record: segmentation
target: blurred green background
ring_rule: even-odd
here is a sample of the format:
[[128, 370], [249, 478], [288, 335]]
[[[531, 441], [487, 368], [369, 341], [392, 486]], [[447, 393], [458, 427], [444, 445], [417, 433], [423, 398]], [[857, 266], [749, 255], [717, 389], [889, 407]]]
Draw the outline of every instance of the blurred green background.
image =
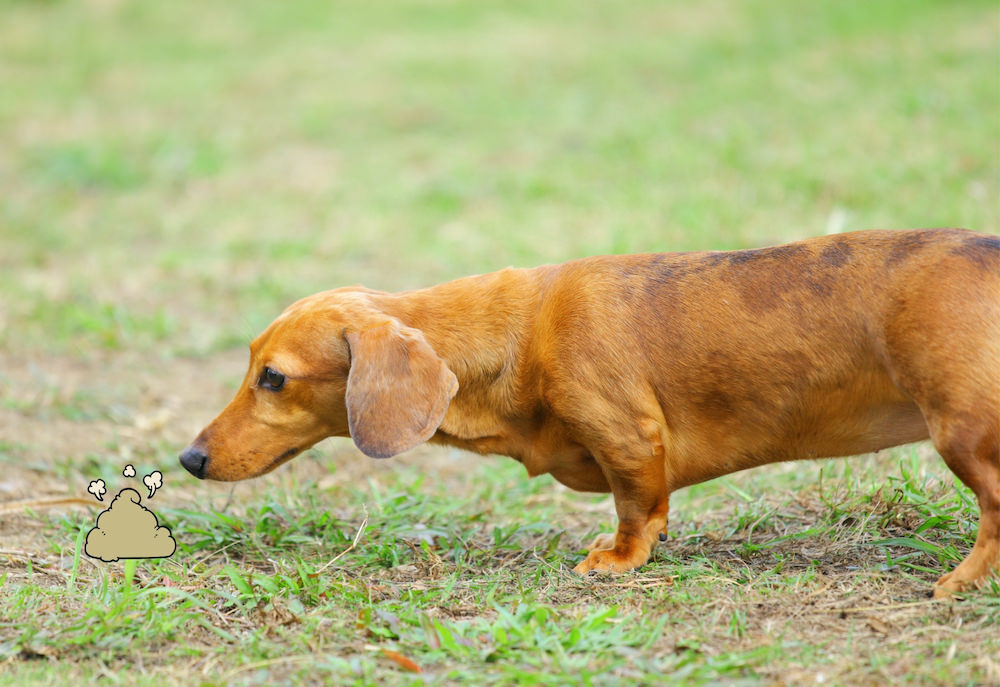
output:
[[1000, 213], [1000, 22], [996, 2], [895, 0], [826, 2], [464, 2], [444, 0], [389, 2], [166, 2], [1, 0], [0, 16], [0, 346], [10, 354], [31, 350], [85, 357], [93, 348], [200, 355], [243, 344], [291, 300], [317, 290], [358, 282], [389, 291], [513, 265], [526, 266], [598, 253], [748, 247], [842, 230], [951, 225], [996, 232]]
[[[978, 515], [975, 504], [926, 444], [853, 461], [768, 466], [682, 490], [671, 501], [671, 539], [646, 568], [618, 578], [580, 580], [568, 572], [591, 538], [614, 522], [611, 499], [570, 493], [546, 477], [528, 481], [517, 463], [423, 447], [392, 461], [367, 461], [344, 439], [325, 442], [268, 477], [231, 486], [198, 482], [180, 469], [175, 455], [223, 405], [244, 373], [246, 343], [291, 301], [313, 292], [355, 282], [383, 290], [417, 288], [467, 274], [614, 252], [744, 248], [853, 229], [958, 226], [994, 233], [1000, 230], [1000, 7], [995, 0], [678, 1], [456, 0], [283, 1], [0, 0], [0, 685], [49, 684], [411, 684], [420, 680], [475, 684], [806, 684], [988, 684], [998, 675], [997, 586], [957, 605], [927, 605], [921, 595], [972, 546]], [[100, 506], [85, 491], [90, 480], [104, 478], [112, 490], [124, 463], [165, 474], [154, 505], [179, 542], [179, 556], [123, 570], [80, 556], [80, 543]], [[86, 498], [91, 511], [23, 504], [39, 497]], [[402, 652], [428, 671], [417, 677], [386, 650]]]

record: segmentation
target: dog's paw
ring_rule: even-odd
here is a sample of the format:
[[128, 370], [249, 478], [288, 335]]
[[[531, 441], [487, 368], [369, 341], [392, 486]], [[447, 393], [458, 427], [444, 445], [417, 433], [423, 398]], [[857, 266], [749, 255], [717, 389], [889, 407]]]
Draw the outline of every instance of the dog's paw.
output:
[[975, 588], [975, 584], [959, 579], [955, 575], [954, 571], [941, 577], [935, 584], [933, 590], [933, 598], [936, 600], [951, 600], [956, 598], [956, 596]]
[[614, 548], [606, 548], [604, 549], [592, 549], [585, 559], [572, 569], [578, 574], [583, 575], [590, 573], [622, 573], [641, 566], [649, 559], [649, 551], [644, 552], [637, 550], [623, 554]]

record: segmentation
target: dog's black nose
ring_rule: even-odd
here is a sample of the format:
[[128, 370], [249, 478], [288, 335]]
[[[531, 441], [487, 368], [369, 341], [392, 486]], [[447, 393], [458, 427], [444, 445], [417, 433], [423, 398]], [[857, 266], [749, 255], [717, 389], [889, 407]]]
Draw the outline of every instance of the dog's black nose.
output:
[[204, 479], [205, 471], [209, 457], [199, 449], [193, 446], [190, 446], [180, 455], [179, 460], [181, 464], [186, 470], [199, 479]]

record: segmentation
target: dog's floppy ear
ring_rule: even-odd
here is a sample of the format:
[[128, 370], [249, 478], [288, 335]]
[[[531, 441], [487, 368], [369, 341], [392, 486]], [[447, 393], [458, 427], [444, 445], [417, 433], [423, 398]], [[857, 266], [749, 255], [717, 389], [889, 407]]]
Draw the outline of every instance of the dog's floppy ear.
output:
[[434, 434], [458, 388], [457, 378], [432, 348], [419, 330], [402, 326], [391, 320], [385, 324], [361, 331], [345, 333], [351, 355], [351, 364], [345, 396], [350, 434], [358, 448], [367, 455], [376, 458], [387, 458], [409, 449], [427, 440]]

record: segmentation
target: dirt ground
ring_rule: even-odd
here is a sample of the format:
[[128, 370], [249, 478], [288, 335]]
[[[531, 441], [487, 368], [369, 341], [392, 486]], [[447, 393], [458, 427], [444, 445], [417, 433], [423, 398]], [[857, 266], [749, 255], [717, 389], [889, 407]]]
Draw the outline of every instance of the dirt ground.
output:
[[[13, 357], [0, 351], [4, 405], [0, 407], [0, 440], [5, 444], [8, 457], [0, 466], [0, 549], [35, 555], [43, 554], [42, 521], [24, 514], [26, 501], [50, 514], [78, 508], [97, 512], [106, 506], [87, 493], [88, 482], [102, 477], [107, 465], [134, 462], [163, 471], [165, 486], [157, 495], [157, 503], [170, 507], [197, 507], [206, 496], [217, 506], [232, 500], [234, 494], [255, 494], [266, 488], [266, 480], [254, 480], [233, 484], [198, 482], [177, 463], [177, 454], [227, 403], [244, 374], [247, 354], [239, 349], [197, 359], [173, 358], [167, 361], [126, 354], [93, 354], [85, 358], [46, 356]], [[293, 467], [299, 477], [321, 479], [323, 488], [393, 470], [396, 465], [420, 463], [445, 480], [450, 472], [463, 472], [463, 465], [451, 452], [433, 447], [420, 447], [392, 461], [369, 461], [346, 439], [331, 439], [322, 444], [322, 461], [335, 461], [337, 469], [334, 475], [316, 458], [300, 457]]]

